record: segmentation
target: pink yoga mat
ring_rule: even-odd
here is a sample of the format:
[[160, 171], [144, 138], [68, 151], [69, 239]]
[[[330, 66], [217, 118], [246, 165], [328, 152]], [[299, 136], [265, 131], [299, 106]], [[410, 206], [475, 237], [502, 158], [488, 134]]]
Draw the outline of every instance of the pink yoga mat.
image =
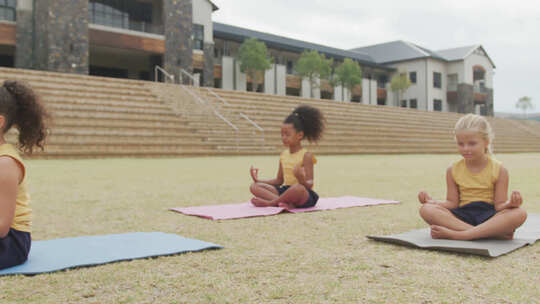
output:
[[348, 196], [336, 197], [320, 198], [315, 206], [310, 208], [296, 209], [287, 209], [280, 207], [255, 207], [249, 202], [237, 204], [232, 204], [205, 206], [187, 207], [171, 208], [170, 210], [188, 215], [192, 215], [214, 220], [234, 219], [239, 218], [274, 215], [283, 212], [288, 212], [295, 213], [306, 212], [344, 208], [365, 206], [385, 204], [398, 204], [398, 201]]

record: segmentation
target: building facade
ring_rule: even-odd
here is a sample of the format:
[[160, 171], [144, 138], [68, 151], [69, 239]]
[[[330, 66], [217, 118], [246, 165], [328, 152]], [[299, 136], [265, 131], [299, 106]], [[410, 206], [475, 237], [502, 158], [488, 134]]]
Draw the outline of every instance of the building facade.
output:
[[[146, 80], [162, 79], [163, 74], [155, 73], [157, 65], [186, 83], [195, 80], [204, 86], [235, 90], [254, 90], [271, 94], [311, 97], [310, 83], [296, 75], [295, 64], [303, 51], [315, 50], [334, 60], [334, 68], [347, 57], [359, 63], [363, 73], [362, 84], [350, 91], [339, 86], [332, 87], [328, 81], [318, 80], [318, 86], [313, 91], [316, 98], [415, 108], [433, 111], [475, 112], [493, 116], [493, 63], [481, 46], [477, 46], [433, 52], [410, 43], [400, 41], [348, 50], [339, 49], [229, 25], [212, 22], [212, 13], [219, 8], [209, 0], [96, 0], [82, 1], [60, 0], [0, 0], [0, 66]], [[255, 84], [241, 71], [236, 57], [239, 46], [246, 38], [256, 38], [266, 44], [273, 61], [272, 67], [264, 73], [263, 82]], [[390, 88], [390, 78], [399, 73], [407, 73], [413, 85], [403, 94], [395, 94]]]

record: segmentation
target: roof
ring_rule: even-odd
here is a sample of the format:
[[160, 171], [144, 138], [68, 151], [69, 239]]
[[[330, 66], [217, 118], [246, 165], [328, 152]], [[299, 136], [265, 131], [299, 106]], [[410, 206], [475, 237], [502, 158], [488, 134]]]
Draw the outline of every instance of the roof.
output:
[[207, 0], [211, 5], [212, 7], [212, 11], [216, 11], [220, 8], [216, 5], [215, 6], [215, 2], [214, 4], [213, 1]]
[[471, 45], [473, 46], [468, 46], [448, 49], [442, 50], [436, 52], [448, 61], [454, 61], [463, 60], [470, 55], [476, 50], [480, 48], [484, 53], [494, 68], [495, 64], [487, 54], [487, 53], [481, 45]]
[[238, 27], [221, 23], [213, 22], [213, 33], [215, 37], [242, 42], [247, 38], [255, 38], [263, 42], [269, 47], [281, 49], [300, 53], [306, 50], [315, 50], [329, 57], [339, 59], [350, 58], [359, 62], [360, 64], [385, 70], [393, 70], [395, 69], [377, 64], [369, 55], [359, 52], [355, 52], [312, 43], [280, 36]]
[[360, 52], [366, 54], [375, 60], [376, 63], [381, 64], [386, 64], [425, 58], [432, 58], [448, 62], [453, 61], [463, 60], [470, 55], [476, 50], [480, 48], [494, 67], [496, 66], [481, 45], [468, 46], [442, 50], [436, 51], [432, 51], [428, 49], [406, 41], [400, 40], [352, 49], [351, 51]]
[[370, 56], [379, 64], [386, 64], [396, 62], [425, 58], [433, 58], [441, 60], [446, 60], [433, 51], [432, 51], [409, 42], [399, 40], [390, 42], [352, 49], [351, 51], [364, 53]]

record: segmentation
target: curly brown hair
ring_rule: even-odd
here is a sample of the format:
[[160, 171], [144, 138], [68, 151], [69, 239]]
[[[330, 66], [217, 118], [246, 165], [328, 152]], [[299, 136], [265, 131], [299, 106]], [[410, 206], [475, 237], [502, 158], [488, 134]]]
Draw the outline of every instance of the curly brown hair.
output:
[[284, 123], [288, 123], [292, 124], [296, 131], [304, 131], [304, 137], [310, 142], [316, 142], [320, 140], [325, 129], [326, 125], [326, 121], [322, 112], [318, 109], [314, 107], [307, 105], [301, 105], [294, 109], [292, 113], [285, 118]]
[[43, 151], [43, 146], [47, 133], [47, 129], [46, 122], [50, 116], [41, 103], [40, 99], [34, 92], [32, 88], [28, 85], [18, 81], [6, 80], [0, 88], [0, 115], [5, 116], [5, 124], [3, 128], [4, 134], [9, 131], [12, 126], [15, 126], [19, 132], [18, 142], [21, 150], [28, 153], [32, 153], [34, 147], [38, 147]]

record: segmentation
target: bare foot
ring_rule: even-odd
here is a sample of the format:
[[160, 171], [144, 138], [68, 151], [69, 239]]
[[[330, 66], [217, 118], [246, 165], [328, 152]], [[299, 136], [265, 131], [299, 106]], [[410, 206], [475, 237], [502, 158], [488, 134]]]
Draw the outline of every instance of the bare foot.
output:
[[254, 206], [259, 207], [266, 207], [271, 206], [271, 203], [269, 201], [256, 197], [255, 197], [251, 199], [251, 202]]
[[496, 239], [505, 240], [512, 240], [514, 237], [514, 232], [513, 232], [497, 237], [496, 238]]
[[448, 228], [441, 226], [436, 225], [432, 225], [431, 228], [431, 234], [432, 238], [437, 239], [442, 239], [461, 240], [465, 240], [459, 231], [452, 230]]

